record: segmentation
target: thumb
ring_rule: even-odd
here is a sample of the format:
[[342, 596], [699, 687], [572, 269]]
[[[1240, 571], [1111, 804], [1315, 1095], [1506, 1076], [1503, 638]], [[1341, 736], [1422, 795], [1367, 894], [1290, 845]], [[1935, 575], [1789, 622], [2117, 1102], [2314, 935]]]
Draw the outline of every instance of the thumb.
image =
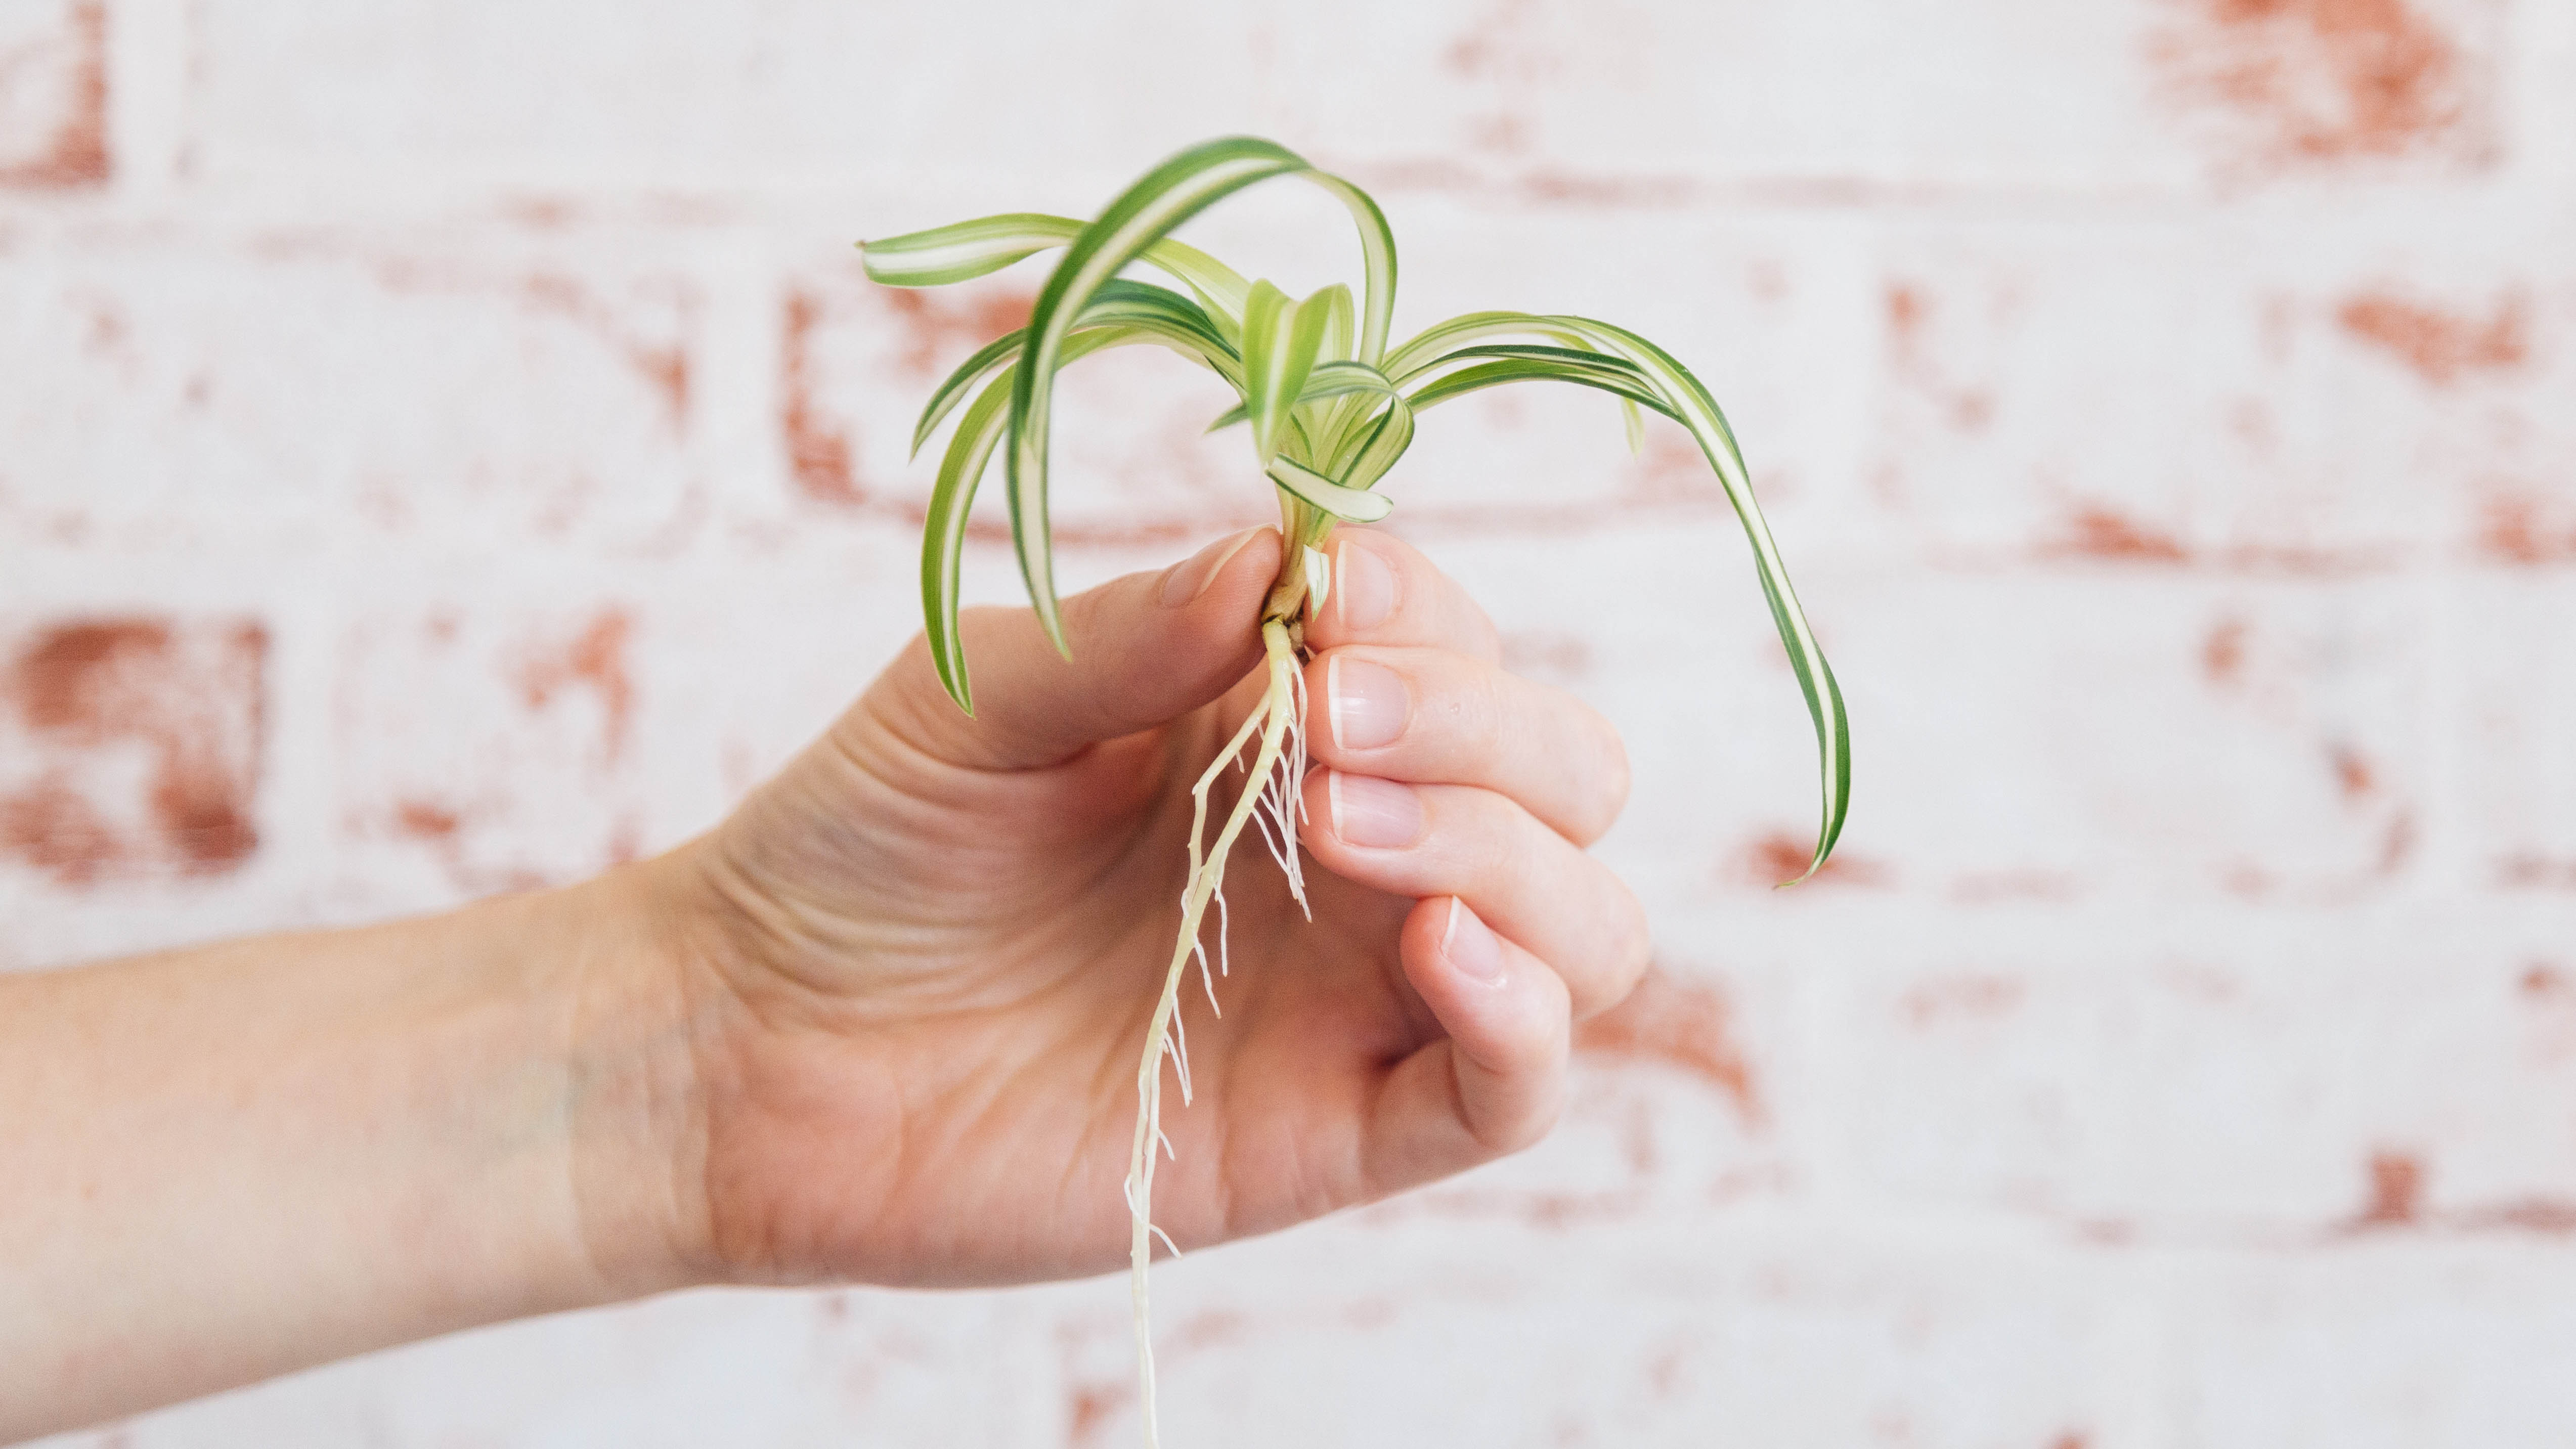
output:
[[924, 641], [918, 641], [888, 678], [908, 733], [936, 756], [961, 764], [1006, 770], [1057, 764], [1086, 746], [1163, 723], [1215, 699], [1254, 668], [1262, 652], [1255, 621], [1278, 568], [1281, 535], [1266, 526], [1222, 538], [1165, 571], [1127, 575], [1062, 601], [1060, 615], [1071, 658], [1057, 652], [1029, 608], [983, 607], [961, 612], [960, 631], [977, 707], [971, 719], [956, 707], [938, 682]]

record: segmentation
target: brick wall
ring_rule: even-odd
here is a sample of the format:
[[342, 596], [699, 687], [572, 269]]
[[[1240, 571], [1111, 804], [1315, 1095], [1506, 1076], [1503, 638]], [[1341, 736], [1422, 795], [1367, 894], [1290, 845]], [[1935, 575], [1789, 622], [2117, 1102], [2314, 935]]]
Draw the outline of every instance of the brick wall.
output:
[[[1639, 800], [1604, 846], [1650, 902], [1660, 967], [1636, 1006], [1591, 1028], [1567, 1124], [1531, 1155], [1394, 1204], [1164, 1270], [1166, 1421], [1175, 1444], [1878, 1445], [2072, 1449], [2576, 1443], [2576, 13], [2561, 0], [1975, 0], [1969, 4], [1487, 0], [1268, 7], [1016, 4], [991, 20], [915, 6], [9, 0], [0, 4], [0, 966], [29, 967], [228, 931], [369, 917], [580, 874], [687, 837], [821, 725], [915, 627], [915, 524], [928, 473], [901, 455], [925, 383], [1025, 304], [1030, 274], [913, 298], [866, 287], [849, 241], [995, 209], [1085, 210], [1175, 145], [1235, 129], [1273, 134], [1375, 189], [1400, 230], [1413, 323], [1480, 305], [1578, 310], [1637, 324], [1692, 362], [1730, 408], [1854, 711], [1856, 804], [1841, 863], [1807, 890], [1770, 892], [1809, 825], [1812, 747], [1721, 499], [1669, 439], [1630, 459], [1598, 398], [1499, 395], [1434, 418], [1395, 483], [1397, 528], [1483, 592], [1522, 666], [1585, 693], [1628, 732]], [[1099, 1282], [997, 1295], [706, 1295], [465, 1335], [61, 1441], [62, 1445], [1125, 1444], [1134, 1433], [1122, 1290]], [[1061, 433], [1067, 582], [1158, 563], [1268, 505], [1151, 360], [1079, 381]], [[1302, 291], [1351, 259], [1328, 205], [1260, 192], [1199, 230]], [[1006, 551], [969, 548], [970, 591], [1012, 597]]]

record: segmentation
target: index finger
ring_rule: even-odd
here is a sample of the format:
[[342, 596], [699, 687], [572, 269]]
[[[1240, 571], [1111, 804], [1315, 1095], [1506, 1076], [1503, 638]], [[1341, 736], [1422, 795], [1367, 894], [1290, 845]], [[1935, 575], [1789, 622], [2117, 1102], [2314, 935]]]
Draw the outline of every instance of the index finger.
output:
[[1305, 642], [1315, 652], [1353, 643], [1443, 648], [1493, 663], [1500, 660], [1499, 636], [1489, 616], [1467, 593], [1410, 546], [1388, 535], [1345, 525], [1337, 529], [1330, 544], [1331, 585], [1323, 607], [1310, 613]]

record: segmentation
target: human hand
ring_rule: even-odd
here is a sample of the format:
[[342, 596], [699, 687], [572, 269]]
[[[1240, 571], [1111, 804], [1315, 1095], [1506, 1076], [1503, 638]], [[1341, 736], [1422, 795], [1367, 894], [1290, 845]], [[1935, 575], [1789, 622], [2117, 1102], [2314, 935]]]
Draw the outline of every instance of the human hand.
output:
[[[962, 619], [980, 712], [970, 720], [945, 697], [919, 640], [832, 729], [710, 836], [653, 865], [673, 928], [686, 1062], [651, 1100], [677, 1102], [675, 1231], [698, 1276], [724, 1280], [984, 1284], [1088, 1274], [1124, 1264], [1129, 1224], [1120, 1191], [1136, 1109], [1135, 1067], [1178, 922], [1194, 779], [1258, 698], [1256, 615], [1278, 564], [1279, 535], [1266, 529], [1222, 541], [1163, 574], [1127, 576], [1065, 603], [1069, 665], [1046, 642], [1029, 610], [975, 609]], [[1625, 756], [1613, 728], [1568, 694], [1505, 673], [1488, 617], [1417, 552], [1388, 536], [1347, 529], [1337, 535], [1333, 597], [1307, 628], [1314, 770], [1304, 788], [1311, 924], [1257, 849], [1243, 852], [1228, 883], [1232, 972], [1215, 986], [1223, 1018], [1183, 997], [1195, 1100], [1162, 1119], [1177, 1155], [1159, 1174], [1155, 1221], [1184, 1246], [1261, 1233], [1453, 1173], [1529, 1144], [1551, 1125], [1561, 1094], [1570, 1022], [1609, 1008], [1633, 986], [1647, 957], [1643, 916], [1628, 889], [1583, 851], [1614, 819], [1627, 791]]]

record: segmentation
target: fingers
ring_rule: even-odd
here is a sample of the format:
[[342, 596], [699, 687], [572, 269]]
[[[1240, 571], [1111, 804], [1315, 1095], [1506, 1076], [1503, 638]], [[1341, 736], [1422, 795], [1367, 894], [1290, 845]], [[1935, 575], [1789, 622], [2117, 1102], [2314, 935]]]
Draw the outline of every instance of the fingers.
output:
[[1217, 540], [1189, 559], [1159, 572], [1131, 574], [1062, 601], [1061, 616], [1071, 659], [1054, 649], [1030, 608], [986, 608], [963, 610], [959, 622], [976, 710], [971, 720], [948, 699], [933, 670], [926, 641], [918, 640], [884, 682], [883, 710], [895, 726], [938, 758], [985, 768], [1012, 769], [1051, 766], [1087, 746], [1164, 722], [1218, 697], [1253, 667], [1262, 652], [1255, 621], [1278, 566], [1280, 535], [1265, 527]]
[[1309, 750], [1323, 763], [1352, 772], [1409, 782], [1474, 785], [1506, 795], [1577, 845], [1592, 844], [1613, 824], [1627, 797], [1630, 773], [1623, 744], [1607, 720], [1566, 692], [1519, 678], [1489, 663], [1446, 649], [1352, 645], [1333, 649], [1307, 666], [1308, 698], [1321, 702], [1309, 731]]
[[1562, 1101], [1569, 1039], [1569, 1010], [1565, 987], [1556, 974], [1495, 933], [1453, 896], [1418, 902], [1402, 930], [1399, 949], [1406, 976], [1447, 1033], [1397, 1064], [1375, 1104], [1368, 1134], [1367, 1175], [1379, 1191], [1390, 1191], [1455, 1172], [1531, 1144], [1552, 1126]]
[[1316, 771], [1305, 784], [1303, 843], [1327, 869], [1360, 885], [1411, 898], [1454, 895], [1501, 936], [1545, 964], [1563, 981], [1578, 1019], [1596, 1015], [1624, 997], [1645, 969], [1649, 943], [1642, 910], [1631, 892], [1613, 873], [1507, 797], [1486, 789], [1451, 785], [1411, 785], [1328, 769]]
[[1316, 652], [1351, 643], [1429, 646], [1455, 650], [1491, 663], [1500, 657], [1498, 632], [1482, 608], [1459, 586], [1408, 545], [1386, 534], [1345, 526], [1335, 531], [1330, 546], [1332, 585], [1322, 608], [1315, 610], [1307, 622], [1306, 644]]

